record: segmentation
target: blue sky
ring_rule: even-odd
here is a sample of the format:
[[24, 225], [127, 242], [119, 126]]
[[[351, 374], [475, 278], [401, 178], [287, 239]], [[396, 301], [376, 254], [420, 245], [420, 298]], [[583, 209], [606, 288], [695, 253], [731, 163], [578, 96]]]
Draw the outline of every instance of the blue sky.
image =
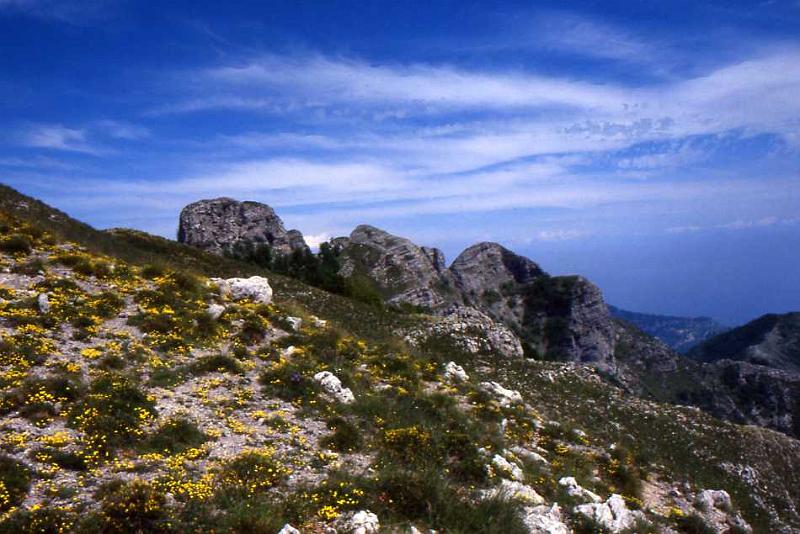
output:
[[445, 250], [449, 259], [476, 240], [496, 240], [534, 259], [553, 274], [582, 273], [600, 285], [611, 303], [639, 311], [710, 316], [734, 324], [767, 312], [800, 308], [800, 1], [733, 2], [633, 1], [538, 2], [402, 1], [165, 2], [0, 0], [0, 180], [50, 203], [98, 227], [126, 226], [174, 237], [179, 208], [193, 200], [224, 195], [267, 202], [312, 241], [346, 233], [363, 221]]

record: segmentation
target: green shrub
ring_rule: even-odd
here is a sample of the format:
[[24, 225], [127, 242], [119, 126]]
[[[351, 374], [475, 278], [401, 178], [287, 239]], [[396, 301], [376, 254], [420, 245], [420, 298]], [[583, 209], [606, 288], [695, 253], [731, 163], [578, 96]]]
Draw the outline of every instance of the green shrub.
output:
[[32, 242], [29, 237], [21, 234], [13, 234], [0, 240], [0, 251], [10, 254], [29, 254], [32, 250]]
[[277, 485], [287, 477], [290, 471], [280, 463], [271, 450], [251, 450], [243, 453], [227, 462], [220, 473], [220, 484], [229, 491], [246, 495], [255, 495], [263, 492]]
[[472, 532], [490, 534], [501, 532], [509, 534], [520, 534], [528, 532], [522, 521], [519, 504], [501, 497], [482, 500], [476, 503], [463, 498], [458, 491], [439, 470], [411, 470], [398, 466], [386, 466], [378, 475], [375, 486], [366, 492], [376, 499], [368, 506], [381, 517], [394, 517], [409, 521], [421, 521], [444, 532]]
[[679, 531], [688, 534], [713, 534], [717, 531], [713, 527], [707, 524], [703, 517], [697, 514], [691, 514], [677, 518], [676, 525]]
[[9, 509], [20, 504], [24, 499], [30, 489], [31, 483], [31, 471], [25, 464], [6, 455], [0, 455], [0, 512], [4, 512]]
[[169, 511], [166, 505], [165, 496], [149, 483], [139, 479], [135, 479], [131, 482], [113, 481], [100, 488], [95, 496], [101, 503], [101, 512], [103, 524], [101, 531], [105, 533], [127, 533], [131, 532], [152, 533], [166, 533], [172, 531]]
[[46, 268], [44, 262], [39, 258], [34, 258], [22, 263], [16, 264], [12, 269], [13, 273], [31, 276], [35, 276], [42, 272], [44, 272]]
[[106, 447], [114, 447], [131, 441], [141, 435], [140, 428], [145, 421], [156, 414], [155, 405], [140, 388], [136, 380], [126, 375], [111, 372], [100, 376], [91, 383], [87, 396], [80, 402], [75, 405], [70, 413], [70, 421], [74, 426], [90, 435], [103, 438]]
[[5, 533], [28, 534], [55, 534], [73, 532], [77, 519], [76, 515], [72, 512], [55, 507], [43, 507], [35, 510], [19, 509], [0, 525], [0, 532]]
[[151, 435], [143, 441], [142, 448], [146, 450], [161, 452], [167, 452], [171, 454], [179, 453], [188, 449], [197, 447], [209, 440], [208, 436], [201, 431], [194, 422], [184, 417], [176, 417], [166, 421]]
[[141, 276], [147, 279], [153, 279], [162, 276], [166, 273], [166, 268], [162, 265], [149, 264], [142, 267], [141, 272]]
[[189, 365], [189, 370], [192, 374], [199, 375], [214, 372], [227, 372], [235, 374], [243, 374], [243, 369], [242, 364], [233, 357], [223, 354], [217, 354], [204, 356]]
[[334, 432], [322, 438], [321, 445], [337, 452], [354, 452], [360, 450], [363, 444], [362, 431], [352, 423], [344, 418], [337, 416], [328, 420], [327, 427]]

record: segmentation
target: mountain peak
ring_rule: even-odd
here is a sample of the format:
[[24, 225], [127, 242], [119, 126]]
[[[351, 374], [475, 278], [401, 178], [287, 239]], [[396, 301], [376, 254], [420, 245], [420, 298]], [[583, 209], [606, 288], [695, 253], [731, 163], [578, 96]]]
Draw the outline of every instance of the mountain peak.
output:
[[250, 249], [263, 245], [280, 254], [288, 254], [295, 250], [308, 250], [301, 233], [297, 230], [286, 230], [283, 222], [271, 207], [265, 204], [253, 201], [242, 202], [226, 197], [221, 198], [202, 200], [189, 204], [181, 211], [179, 223], [178, 241], [213, 253], [234, 253], [238, 247]]

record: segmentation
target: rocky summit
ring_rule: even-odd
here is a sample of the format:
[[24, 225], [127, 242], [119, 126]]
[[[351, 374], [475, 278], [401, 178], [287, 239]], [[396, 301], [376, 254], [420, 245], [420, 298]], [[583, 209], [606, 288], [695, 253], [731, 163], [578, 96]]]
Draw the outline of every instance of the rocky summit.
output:
[[[102, 233], [15, 191], [0, 187], [0, 532], [150, 533], [215, 532], [368, 534], [430, 532], [495, 534], [800, 532], [800, 441], [786, 434], [718, 419], [711, 408], [728, 419], [763, 417], [762, 424], [778, 427], [792, 420], [784, 416], [798, 393], [769, 394], [786, 371], [733, 360], [704, 363], [686, 359], [632, 326], [609, 318], [598, 288], [581, 277], [549, 277], [530, 262], [492, 253], [479, 254], [506, 283], [499, 289], [520, 299], [523, 332], [499, 319], [507, 309], [476, 304], [437, 252], [362, 226], [356, 236], [368, 261], [352, 267], [382, 274], [390, 283], [404, 263], [381, 263], [371, 244], [380, 241], [385, 256], [404, 257], [440, 292], [434, 272], [451, 277], [454, 294], [435, 311], [384, 306], [346, 294], [322, 290], [259, 265], [138, 232], [119, 229]], [[552, 360], [531, 357], [529, 343], [538, 336]], [[661, 402], [655, 397], [683, 391], [686, 402]], [[338, 273], [349, 259], [346, 249], [329, 268]], [[700, 405], [715, 397], [717, 403], [700, 410], [678, 404]], [[495, 280], [473, 269], [473, 280]]]
[[288, 254], [295, 250], [306, 250], [307, 246], [301, 233], [296, 230], [286, 230], [282, 221], [268, 205], [255, 202], [239, 202], [229, 198], [219, 198], [211, 200], [202, 200], [186, 206], [181, 212], [179, 220], [178, 241], [214, 253], [230, 253], [235, 254], [243, 249], [251, 249], [264, 245], [279, 254]]

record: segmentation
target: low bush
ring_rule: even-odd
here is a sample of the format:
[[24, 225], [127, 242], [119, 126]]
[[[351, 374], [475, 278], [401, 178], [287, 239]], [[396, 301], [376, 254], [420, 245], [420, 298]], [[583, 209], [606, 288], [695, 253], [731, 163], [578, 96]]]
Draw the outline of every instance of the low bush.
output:
[[170, 515], [165, 496], [156, 488], [147, 482], [135, 478], [132, 482], [113, 481], [100, 488], [95, 496], [101, 503], [100, 509], [101, 513], [102, 527], [98, 530], [104, 533], [127, 533], [131, 532], [164, 533], [172, 532]]
[[20, 234], [12, 234], [0, 240], [0, 251], [10, 254], [29, 254], [32, 250], [33, 245], [30, 237]]
[[360, 450], [363, 445], [362, 431], [352, 423], [343, 417], [336, 416], [328, 420], [327, 427], [334, 432], [322, 438], [321, 445], [337, 452], [354, 452]]
[[151, 435], [144, 440], [141, 447], [142, 449], [156, 452], [167, 452], [171, 454], [179, 453], [188, 449], [197, 447], [209, 440], [208, 436], [201, 431], [194, 422], [187, 418], [183, 417], [176, 417], [166, 421]]
[[24, 499], [30, 489], [31, 483], [31, 471], [25, 464], [6, 455], [0, 455], [0, 512], [4, 512], [11, 508], [20, 504]]

